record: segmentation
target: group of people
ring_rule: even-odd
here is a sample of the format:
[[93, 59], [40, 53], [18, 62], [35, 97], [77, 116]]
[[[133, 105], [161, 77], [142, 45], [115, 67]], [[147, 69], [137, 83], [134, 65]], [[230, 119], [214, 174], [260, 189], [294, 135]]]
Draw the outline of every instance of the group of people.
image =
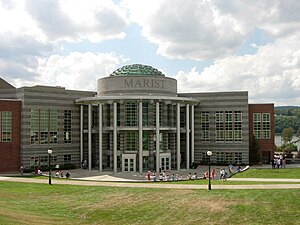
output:
[[277, 169], [281, 168], [285, 168], [286, 163], [286, 159], [280, 158], [276, 158], [271, 160], [272, 168], [273, 169], [277, 168]]
[[177, 173], [176, 176], [174, 173], [172, 174], [171, 175], [166, 173], [166, 171], [164, 171], [158, 175], [158, 178], [157, 175], [156, 171], [153, 171], [152, 175], [151, 176], [151, 172], [149, 169], [147, 173], [147, 178], [150, 182], [152, 179], [155, 183], [157, 180], [162, 181], [169, 181], [182, 180], [182, 175]]
[[[55, 177], [63, 178], [64, 176], [63, 171], [61, 170], [57, 170], [55, 174]], [[66, 178], [70, 178], [70, 174], [67, 170], [66, 174]]]
[[[156, 172], [154, 171], [153, 171], [152, 175], [150, 170], [148, 170], [146, 178], [150, 181], [150, 180], [155, 181], [168, 181], [187, 180], [195, 180], [199, 178], [196, 172], [194, 174], [190, 173], [188, 173], [186, 178], [182, 178], [184, 177], [182, 175], [177, 173], [176, 176], [174, 173], [170, 175], [164, 171], [157, 176]], [[235, 169], [234, 166], [230, 164], [227, 168], [221, 168], [219, 174], [220, 172], [220, 180], [225, 181], [227, 181], [226, 180], [230, 174], [235, 173]], [[215, 170], [216, 169], [212, 168], [210, 176], [210, 179], [215, 179], [216, 175]], [[200, 179], [209, 179], [209, 173], [210, 172], [206, 171]], [[236, 172], [241, 172], [242, 170], [241, 166], [237, 166], [236, 168]]]

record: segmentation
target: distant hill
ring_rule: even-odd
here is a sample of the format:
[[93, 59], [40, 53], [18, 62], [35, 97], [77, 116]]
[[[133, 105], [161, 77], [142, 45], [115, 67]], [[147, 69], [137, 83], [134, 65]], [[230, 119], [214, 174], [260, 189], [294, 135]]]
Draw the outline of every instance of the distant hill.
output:
[[274, 108], [275, 110], [275, 133], [280, 134], [281, 134], [283, 129], [285, 128], [292, 127], [295, 131], [296, 133], [300, 126], [300, 107], [298, 106], [278, 106]]

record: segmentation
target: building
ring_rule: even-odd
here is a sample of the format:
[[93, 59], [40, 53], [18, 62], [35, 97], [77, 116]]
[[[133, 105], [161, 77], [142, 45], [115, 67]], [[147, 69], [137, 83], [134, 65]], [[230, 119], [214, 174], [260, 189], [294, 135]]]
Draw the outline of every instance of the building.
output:
[[[208, 159], [206, 152], [210, 149], [213, 153], [211, 160], [214, 163], [248, 164], [253, 131], [257, 136], [260, 128], [262, 135], [256, 137], [266, 140], [270, 144], [266, 145], [262, 144], [259, 152], [261, 160], [268, 161], [273, 157], [274, 145], [274, 104], [248, 105], [248, 91], [234, 92], [188, 93], [177, 93], [177, 80], [166, 76], [153, 67], [137, 64], [125, 66], [117, 70], [107, 77], [99, 79], [97, 85], [97, 92], [67, 90], [61, 87], [37, 86], [31, 87], [13, 88], [8, 85], [1, 85], [11, 88], [0, 88], [0, 98], [21, 102], [22, 106], [20, 118], [21, 122], [19, 163], [27, 167], [46, 166], [48, 162], [47, 148], [53, 150], [52, 164], [74, 164], [77, 168], [85, 164], [89, 170], [96, 168], [100, 171], [107, 170], [116, 172], [123, 171], [132, 171], [141, 173], [146, 170], [173, 170], [189, 169], [193, 163], [206, 163]], [[262, 121], [262, 127], [255, 126], [253, 118], [259, 113], [265, 118], [268, 114], [269, 121]]]

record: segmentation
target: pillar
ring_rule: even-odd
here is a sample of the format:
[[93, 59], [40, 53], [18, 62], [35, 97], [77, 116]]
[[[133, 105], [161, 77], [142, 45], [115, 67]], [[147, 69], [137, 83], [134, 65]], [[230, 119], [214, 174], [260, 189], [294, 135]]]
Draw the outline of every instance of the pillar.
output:
[[143, 168], [143, 130], [142, 121], [143, 123], [142, 114], [142, 101], [139, 101], [139, 118], [138, 116], [139, 120], [139, 172], [142, 176]]
[[82, 169], [83, 153], [83, 140], [84, 142], [83, 137], [83, 111], [84, 113], [83, 109], [84, 105], [80, 105], [80, 166]]
[[88, 106], [88, 169], [91, 170], [92, 166], [92, 106], [90, 103]]
[[102, 137], [103, 129], [102, 125], [103, 127], [102, 114], [102, 103], [99, 103], [99, 115], [98, 113], [99, 119], [99, 127], [98, 125], [99, 129], [99, 172], [102, 172], [103, 162], [103, 150], [102, 148], [103, 144]]
[[177, 119], [176, 117], [177, 123], [176, 122], [177, 128], [177, 134], [176, 132], [177, 136], [177, 140], [176, 138], [177, 142], [177, 169], [179, 172], [180, 168], [180, 164], [181, 160], [180, 153], [180, 103], [177, 103]]
[[189, 169], [190, 163], [190, 143], [189, 138], [190, 140], [189, 133], [189, 104], [186, 104], [186, 169]]
[[114, 173], [117, 173], [117, 104], [115, 101], [113, 104], [113, 167], [114, 167], [113, 169]]

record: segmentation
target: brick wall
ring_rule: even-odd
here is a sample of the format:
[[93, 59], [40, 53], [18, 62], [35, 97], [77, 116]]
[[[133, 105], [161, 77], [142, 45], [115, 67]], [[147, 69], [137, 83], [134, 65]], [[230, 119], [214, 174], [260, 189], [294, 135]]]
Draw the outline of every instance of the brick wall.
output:
[[9, 172], [18, 171], [20, 166], [21, 151], [20, 150], [20, 143], [21, 137], [20, 139], [21, 123], [21, 101], [7, 100], [0, 100], [0, 111], [8, 111], [12, 112], [12, 141], [10, 142], [1, 142], [0, 140], [0, 172]]
[[[259, 148], [259, 153], [261, 161], [262, 161], [263, 155], [264, 154], [270, 154], [270, 159], [273, 159], [274, 155], [275, 147], [275, 131], [274, 104], [249, 104], [249, 143], [250, 151], [250, 155], [252, 150], [253, 134], [253, 114], [256, 113], [270, 113], [270, 123], [271, 135], [270, 139], [257, 139], [258, 144]], [[268, 163], [270, 162], [261, 162], [264, 163]]]

